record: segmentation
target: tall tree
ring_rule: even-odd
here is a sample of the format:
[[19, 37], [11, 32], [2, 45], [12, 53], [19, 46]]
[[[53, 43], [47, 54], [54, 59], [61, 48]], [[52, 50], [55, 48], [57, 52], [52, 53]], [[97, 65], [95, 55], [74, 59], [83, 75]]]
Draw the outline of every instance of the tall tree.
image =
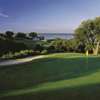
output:
[[99, 54], [98, 53], [99, 44], [100, 30], [100, 17], [98, 17], [92, 20], [87, 20], [82, 22], [81, 24], [75, 31], [76, 34], [75, 35], [76, 39], [80, 41], [79, 42], [85, 45], [85, 50], [87, 51], [92, 50], [95, 55]]
[[6, 31], [5, 34], [8, 39], [9, 39], [13, 38], [14, 32], [10, 31]]
[[32, 38], [30, 39], [33, 39], [37, 37], [37, 33], [36, 32], [32, 32], [30, 34], [29, 32], [29, 36]]

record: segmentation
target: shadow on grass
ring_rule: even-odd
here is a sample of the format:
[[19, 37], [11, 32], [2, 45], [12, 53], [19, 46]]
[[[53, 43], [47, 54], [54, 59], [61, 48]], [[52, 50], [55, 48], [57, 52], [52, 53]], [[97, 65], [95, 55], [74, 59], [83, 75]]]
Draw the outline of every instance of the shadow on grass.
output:
[[23, 95], [14, 96], [4, 97], [0, 98], [0, 100], [100, 100], [100, 84], [91, 84], [93, 85], [89, 85], [78, 87], [68, 88], [64, 88], [56, 90], [44, 91], [36, 93], [31, 93]]
[[88, 75], [96, 72], [100, 70], [100, 59], [98, 56], [97, 58], [91, 57], [87, 60], [88, 59], [84, 57], [74, 58], [56, 58], [52, 57], [54, 58], [46, 58], [38, 60], [33, 61], [29, 63], [19, 65], [15, 65], [7, 67], [7, 66], [3, 68], [0, 69], [0, 92], [10, 91], [13, 90], [18, 89], [29, 88], [34, 86], [34, 87], [38, 85], [39, 84], [47, 82], [55, 82], [60, 80], [64, 80], [71, 79], [83, 76], [87, 76]]

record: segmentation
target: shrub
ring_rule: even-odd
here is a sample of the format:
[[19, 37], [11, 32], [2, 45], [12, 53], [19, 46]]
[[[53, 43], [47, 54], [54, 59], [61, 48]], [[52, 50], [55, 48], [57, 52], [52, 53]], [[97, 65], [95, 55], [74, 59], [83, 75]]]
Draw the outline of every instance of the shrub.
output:
[[23, 43], [18, 43], [14, 41], [2, 40], [0, 40], [0, 56], [1, 56], [10, 52], [11, 52], [13, 53], [18, 52], [22, 50], [28, 49], [28, 47]]
[[40, 55], [40, 52], [39, 51], [27, 50], [22, 50], [18, 52], [10, 52], [2, 55], [1, 58], [2, 59], [8, 59], [17, 58], [21, 58], [31, 56]]
[[13, 58], [14, 56], [15, 55], [11, 52], [10, 52], [6, 54], [5, 54], [0, 58], [4, 59]]
[[43, 54], [47, 54], [49, 52], [46, 50], [44, 50], [40, 53]]

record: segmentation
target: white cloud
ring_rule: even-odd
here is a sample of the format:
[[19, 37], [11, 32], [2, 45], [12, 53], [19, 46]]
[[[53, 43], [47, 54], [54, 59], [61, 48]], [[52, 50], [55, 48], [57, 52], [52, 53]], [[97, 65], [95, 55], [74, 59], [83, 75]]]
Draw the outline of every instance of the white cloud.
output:
[[5, 14], [0, 12], [0, 17], [8, 18], [8, 15]]

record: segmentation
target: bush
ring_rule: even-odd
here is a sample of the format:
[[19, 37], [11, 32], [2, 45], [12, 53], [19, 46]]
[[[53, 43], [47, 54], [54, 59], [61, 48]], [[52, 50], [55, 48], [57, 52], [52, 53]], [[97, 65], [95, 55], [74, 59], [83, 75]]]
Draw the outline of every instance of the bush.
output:
[[12, 53], [22, 51], [20, 50], [25, 50], [29, 48], [23, 43], [18, 43], [14, 41], [0, 40], [0, 56], [1, 56], [10, 52]]
[[6, 54], [5, 54], [0, 58], [4, 59], [13, 58], [14, 56], [15, 55], [11, 52], [10, 52]]
[[7, 53], [1, 56], [1, 59], [11, 59], [14, 58], [12, 59], [17, 58], [22, 58], [31, 56], [40, 55], [40, 52], [31, 50], [22, 50], [18, 52], [13, 52], [15, 53], [11, 52]]
[[47, 54], [49, 52], [46, 50], [44, 50], [40, 53], [43, 54]]

